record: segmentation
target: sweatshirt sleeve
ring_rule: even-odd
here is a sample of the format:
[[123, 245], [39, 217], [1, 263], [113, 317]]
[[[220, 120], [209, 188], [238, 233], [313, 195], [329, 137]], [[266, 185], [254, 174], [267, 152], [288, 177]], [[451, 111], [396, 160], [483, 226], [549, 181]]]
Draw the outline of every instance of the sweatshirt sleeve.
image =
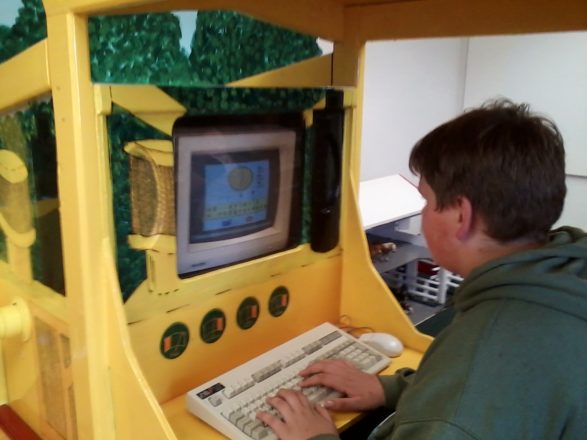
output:
[[417, 421], [402, 423], [394, 427], [392, 435], [386, 440], [411, 440], [415, 439], [452, 440], [475, 440], [479, 438], [467, 431], [457, 424], [443, 420], [423, 420]]
[[384, 390], [385, 400], [385, 407], [394, 410], [401, 395], [412, 380], [415, 370], [408, 368], [404, 368], [396, 371], [396, 373], [390, 376], [378, 376]]

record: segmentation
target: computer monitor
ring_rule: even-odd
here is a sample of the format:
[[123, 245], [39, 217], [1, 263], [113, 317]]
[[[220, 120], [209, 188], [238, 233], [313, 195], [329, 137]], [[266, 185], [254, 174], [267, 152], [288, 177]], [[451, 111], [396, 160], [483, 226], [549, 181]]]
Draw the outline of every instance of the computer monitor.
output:
[[250, 115], [244, 116], [185, 118], [175, 124], [173, 133], [176, 180], [176, 251], [178, 276], [183, 277], [283, 250], [294, 244], [299, 234], [299, 221], [291, 221], [299, 217], [300, 146], [303, 129], [301, 115], [279, 116]]

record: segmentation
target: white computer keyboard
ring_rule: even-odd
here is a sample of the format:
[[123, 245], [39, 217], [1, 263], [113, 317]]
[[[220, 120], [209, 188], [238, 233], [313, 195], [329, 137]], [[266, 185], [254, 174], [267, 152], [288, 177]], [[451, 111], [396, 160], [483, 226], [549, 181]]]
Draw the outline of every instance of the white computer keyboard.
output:
[[[390, 359], [330, 323], [324, 323], [189, 391], [186, 396], [187, 410], [195, 415], [228, 437], [235, 440], [273, 440], [277, 439], [273, 431], [255, 418], [258, 411], [276, 412], [266, 403], [267, 397], [276, 394], [279, 389], [301, 389], [297, 385], [300, 379], [297, 373], [316, 360], [331, 358], [339, 358], [348, 360], [365, 372], [375, 373], [380, 371], [390, 364]], [[300, 390], [313, 402], [319, 402], [337, 394], [333, 390], [323, 387], [311, 387]]]

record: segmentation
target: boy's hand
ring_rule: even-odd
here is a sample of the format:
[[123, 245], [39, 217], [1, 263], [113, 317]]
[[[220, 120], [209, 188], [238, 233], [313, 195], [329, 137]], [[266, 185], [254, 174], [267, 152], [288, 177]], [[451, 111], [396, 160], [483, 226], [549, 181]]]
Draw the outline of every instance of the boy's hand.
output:
[[269, 426], [281, 440], [304, 440], [322, 434], [331, 434], [338, 435], [337, 430], [327, 410], [321, 406], [312, 404], [302, 393], [296, 391], [283, 389], [279, 391], [276, 396], [267, 399], [267, 402], [277, 410], [281, 414], [281, 419], [266, 412], [261, 412], [257, 414], [257, 418]]
[[383, 388], [376, 375], [365, 373], [343, 360], [322, 360], [311, 365], [299, 373], [304, 379], [298, 384], [302, 387], [320, 385], [339, 391], [344, 396], [324, 401], [323, 405], [326, 409], [337, 411], [362, 411], [374, 409], [384, 405], [385, 399]]

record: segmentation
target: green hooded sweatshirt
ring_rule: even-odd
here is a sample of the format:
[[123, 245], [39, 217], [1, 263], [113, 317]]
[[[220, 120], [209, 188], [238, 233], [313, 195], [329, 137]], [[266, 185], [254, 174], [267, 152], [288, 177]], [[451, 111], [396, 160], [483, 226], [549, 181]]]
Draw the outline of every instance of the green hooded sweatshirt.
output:
[[[457, 313], [452, 323], [438, 335], [425, 354], [417, 372], [404, 369], [391, 376], [381, 378], [385, 391], [387, 407], [397, 409], [384, 438], [395, 440], [458, 440], [587, 439], [587, 234], [578, 229], [566, 227], [551, 232], [547, 245], [538, 249], [521, 252], [491, 261], [474, 270], [461, 285], [454, 296], [454, 305]], [[312, 440], [336, 438], [322, 434]]]

